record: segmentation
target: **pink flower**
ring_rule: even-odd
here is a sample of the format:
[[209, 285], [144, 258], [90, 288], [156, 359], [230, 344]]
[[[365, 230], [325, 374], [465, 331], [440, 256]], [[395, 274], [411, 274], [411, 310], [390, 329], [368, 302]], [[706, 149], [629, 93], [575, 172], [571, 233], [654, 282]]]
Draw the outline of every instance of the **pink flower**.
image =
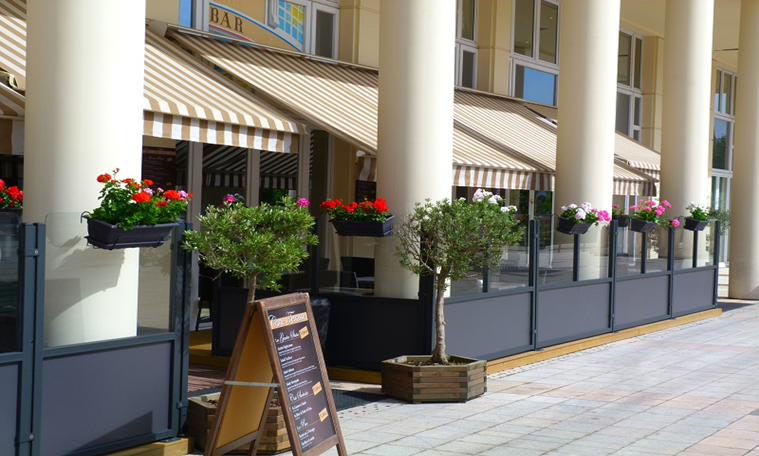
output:
[[222, 202], [227, 202], [229, 203], [234, 202], [234, 196], [232, 195], [227, 195], [223, 197]]
[[662, 205], [668, 208], [671, 208], [672, 207], [670, 203], [668, 201], [664, 200], [662, 201]]
[[296, 205], [300, 207], [305, 207], [309, 206], [310, 202], [305, 198], [300, 198], [296, 201]]
[[652, 211], [651, 207], [650, 207], [646, 206], [648, 207], [644, 207], [640, 210], [642, 210], [650, 212]]
[[678, 227], [680, 225], [680, 221], [677, 219], [673, 219], [672, 222], [672, 226], [674, 227]]
[[628, 208], [632, 211], [640, 209], [639, 208], [638, 206], [634, 205], [632, 206], [631, 206]]

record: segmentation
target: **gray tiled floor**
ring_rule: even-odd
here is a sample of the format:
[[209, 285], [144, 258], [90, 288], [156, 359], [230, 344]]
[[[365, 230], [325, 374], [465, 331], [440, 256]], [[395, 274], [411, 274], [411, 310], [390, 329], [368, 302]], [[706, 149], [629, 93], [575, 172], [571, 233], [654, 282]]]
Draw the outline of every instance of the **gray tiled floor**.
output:
[[[759, 304], [729, 311], [718, 317], [594, 348], [493, 375], [488, 378], [488, 393], [464, 404], [410, 404], [388, 399], [362, 407], [345, 410], [339, 413], [347, 450], [350, 455], [675, 455], [759, 455], [759, 308]], [[335, 455], [333, 449], [324, 454]]]

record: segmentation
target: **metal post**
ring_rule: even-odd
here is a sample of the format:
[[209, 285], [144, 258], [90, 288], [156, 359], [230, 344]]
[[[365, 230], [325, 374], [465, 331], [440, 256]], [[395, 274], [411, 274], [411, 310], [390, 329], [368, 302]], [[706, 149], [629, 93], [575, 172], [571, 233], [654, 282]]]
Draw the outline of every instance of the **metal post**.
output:
[[693, 240], [692, 263], [692, 267], [694, 268], [698, 267], [698, 243], [699, 231], [694, 229], [693, 234]]
[[714, 227], [713, 234], [713, 247], [714, 253], [713, 262], [715, 268], [714, 273], [714, 288], [713, 305], [716, 307], [718, 298], [719, 278], [719, 264], [721, 241], [721, 224], [719, 220], [717, 220]]
[[528, 241], [529, 263], [529, 285], [532, 289], [532, 313], [531, 317], [533, 350], [537, 350], [538, 338], [538, 321], [537, 317], [538, 311], [538, 287], [539, 265], [539, 247], [540, 225], [539, 220], [533, 220], [529, 222], [528, 229], [529, 234]]
[[618, 220], [612, 220], [609, 226], [609, 253], [608, 276], [611, 280], [610, 291], [610, 298], [609, 321], [611, 332], [614, 332], [615, 302], [616, 280], [616, 271], [618, 243]]
[[642, 237], [642, 245], [641, 260], [641, 274], [645, 274], [646, 272], [647, 253], [648, 243], [648, 233], [641, 233]]
[[674, 311], [674, 282], [675, 278], [674, 271], [675, 249], [675, 228], [669, 227], [667, 230], [668, 235], [667, 258], [667, 266], [669, 287], [668, 296], [668, 314], [672, 319]]
[[573, 282], [579, 281], [580, 256], [580, 234], [574, 234], [573, 257]]

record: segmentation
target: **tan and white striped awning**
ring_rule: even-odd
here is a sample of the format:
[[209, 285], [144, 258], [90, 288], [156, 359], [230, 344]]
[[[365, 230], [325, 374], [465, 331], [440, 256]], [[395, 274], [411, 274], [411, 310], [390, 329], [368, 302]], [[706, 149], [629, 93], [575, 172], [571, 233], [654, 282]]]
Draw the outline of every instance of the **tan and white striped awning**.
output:
[[280, 152], [294, 152], [295, 135], [306, 132], [303, 126], [255, 102], [252, 96], [225, 79], [164, 38], [146, 28], [144, 110], [144, 134], [159, 137]]
[[[661, 170], [660, 165], [661, 161], [660, 154], [627, 136], [616, 131], [615, 142], [615, 153], [616, 157], [632, 167], [658, 180], [660, 179]], [[545, 105], [537, 103], [522, 101], [523, 105], [542, 116], [555, 122], [558, 117], [558, 107]]]
[[19, 120], [23, 120], [25, 109], [25, 97], [14, 90], [0, 83], [0, 118]]
[[[280, 152], [297, 152], [297, 136], [305, 132], [304, 127], [257, 102], [251, 94], [247, 93], [176, 47], [165, 39], [146, 29], [144, 99], [144, 135], [157, 137], [252, 148]], [[21, 87], [25, 87], [26, 65], [26, 2], [22, 0], [1, 0], [0, 5], [0, 68], [14, 75]], [[22, 97], [18, 93], [16, 103], [4, 103], [4, 96], [0, 93], [0, 115], [12, 115], [23, 116], [24, 105]], [[7, 108], [16, 114], [5, 114]]]
[[26, 2], [23, 0], [2, 0], [0, 3], [0, 69], [6, 71], [15, 77], [20, 89], [25, 89], [26, 85]]

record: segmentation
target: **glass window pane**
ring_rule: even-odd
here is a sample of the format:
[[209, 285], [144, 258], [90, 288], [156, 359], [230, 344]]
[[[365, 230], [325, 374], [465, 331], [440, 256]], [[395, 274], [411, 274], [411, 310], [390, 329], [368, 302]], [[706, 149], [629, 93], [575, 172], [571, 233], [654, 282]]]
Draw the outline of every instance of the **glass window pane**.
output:
[[642, 98], [640, 97], [634, 97], [634, 110], [633, 125], [639, 127], [641, 126], [641, 112]]
[[720, 108], [720, 89], [722, 76], [722, 72], [718, 69], [716, 72], [714, 92], [714, 110], [719, 112]]
[[514, 52], [533, 58], [533, 44], [534, 22], [534, 0], [515, 0], [515, 7], [514, 34]]
[[618, 83], [626, 85], [630, 85], [630, 73], [631, 51], [632, 37], [623, 33], [619, 33], [618, 58]]
[[738, 101], [737, 94], [737, 77], [736, 75], [733, 79], [733, 95], [732, 97], [733, 101], [732, 108], [732, 112], [729, 114], [735, 115], [737, 107], [737, 99]]
[[515, 79], [515, 91], [514, 96], [523, 99], [540, 103], [552, 105], [556, 105], [556, 75], [526, 67], [517, 64]]
[[634, 87], [640, 89], [642, 82], [642, 52], [643, 40], [636, 37], [635, 42], [635, 47], [634, 74]]
[[617, 93], [616, 120], [616, 130], [626, 135], [630, 136], [630, 95], [622, 93]]
[[634, 130], [633, 133], [632, 138], [637, 141], [640, 142], [640, 137], [641, 133], [640, 130]]
[[557, 63], [557, 47], [558, 25], [558, 6], [544, 1], [541, 3], [540, 20], [540, 34], [539, 41], [540, 51], [539, 56], [540, 60], [552, 63]]
[[731, 97], [732, 81], [732, 75], [725, 73], [723, 76], [723, 81], [721, 93], [722, 102], [721, 111], [727, 114], [732, 114], [732, 101]]
[[715, 119], [714, 124], [714, 132], [713, 139], [714, 143], [713, 148], [713, 159], [712, 168], [727, 169], [727, 157], [729, 141], [729, 124], [727, 121], [720, 119]]
[[462, 53], [461, 66], [461, 86], [471, 88], [475, 88], [475, 72], [476, 54], [472, 52], [464, 50]]
[[18, 294], [20, 286], [19, 279], [19, 226], [20, 220], [18, 214], [13, 212], [0, 212], [0, 353], [20, 351], [19, 338], [22, 318], [19, 305]]
[[460, 38], [475, 41], [475, 4], [474, 0], [460, 0], [461, 4], [461, 18], [460, 16], [461, 24], [460, 31], [461, 35]]
[[334, 31], [335, 15], [328, 12], [320, 10], [316, 12], [316, 28], [314, 37], [315, 39], [314, 53], [317, 55], [330, 58], [336, 57], [334, 54]]

